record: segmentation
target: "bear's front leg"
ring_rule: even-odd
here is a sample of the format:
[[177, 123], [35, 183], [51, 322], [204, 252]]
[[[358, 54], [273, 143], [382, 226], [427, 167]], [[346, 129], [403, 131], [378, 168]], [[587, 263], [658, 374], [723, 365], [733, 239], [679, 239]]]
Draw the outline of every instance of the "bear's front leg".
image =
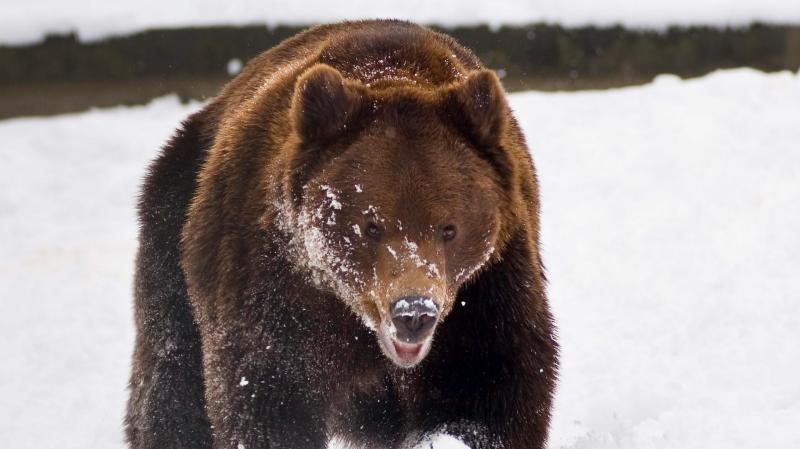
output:
[[[424, 440], [439, 433], [455, 437], [471, 449], [544, 449], [546, 445], [552, 400], [549, 389], [548, 381], [534, 378], [518, 371], [509, 376], [476, 369], [477, 373], [467, 373], [463, 370], [447, 370], [451, 374], [440, 377], [446, 379], [447, 384], [429, 385], [425, 397], [420, 428]], [[552, 369], [542, 368], [541, 376], [552, 375]]]
[[433, 349], [421, 368], [418, 397], [424, 398], [420, 413], [423, 432], [445, 432], [463, 440], [471, 449], [545, 449], [553, 395], [556, 383], [558, 346], [554, 336], [552, 320], [537, 271], [523, 268], [534, 266], [527, 252], [528, 245], [513, 241], [504, 254], [503, 261], [485, 270], [475, 283], [460, 293], [458, 305], [441, 325]]
[[214, 449], [326, 449], [327, 439], [323, 405], [325, 401], [320, 388], [311, 388], [308, 383], [313, 377], [304, 363], [302, 355], [266, 342], [253, 335], [224, 336], [212, 347], [206, 348], [205, 367], [209, 419], [214, 429]]

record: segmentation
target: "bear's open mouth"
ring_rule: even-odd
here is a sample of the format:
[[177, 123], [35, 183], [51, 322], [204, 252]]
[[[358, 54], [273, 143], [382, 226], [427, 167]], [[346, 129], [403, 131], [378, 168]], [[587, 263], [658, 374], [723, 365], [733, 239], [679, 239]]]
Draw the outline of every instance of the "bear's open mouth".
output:
[[396, 338], [394, 330], [388, 325], [381, 325], [377, 332], [378, 341], [383, 353], [393, 362], [400, 367], [405, 368], [410, 368], [420, 363], [428, 354], [432, 345], [432, 335], [419, 342], [412, 343], [400, 341]]
[[422, 350], [423, 344], [411, 344], [400, 342], [393, 340], [392, 342], [394, 346], [395, 351], [399, 359], [405, 363], [412, 364], [416, 362]]

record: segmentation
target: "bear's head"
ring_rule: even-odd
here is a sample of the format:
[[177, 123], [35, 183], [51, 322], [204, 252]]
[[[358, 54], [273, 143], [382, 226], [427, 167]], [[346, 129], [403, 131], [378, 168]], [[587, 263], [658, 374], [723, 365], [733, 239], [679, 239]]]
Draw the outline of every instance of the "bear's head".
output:
[[496, 256], [508, 221], [508, 187], [514, 170], [502, 143], [510, 119], [504, 93], [495, 75], [487, 70], [474, 72], [448, 85], [435, 87], [395, 86], [379, 88], [348, 79], [329, 65], [319, 64], [308, 69], [297, 82], [292, 103], [293, 132], [288, 174], [284, 180], [285, 203], [282, 207], [286, 230], [292, 237], [294, 255], [320, 288], [334, 292], [376, 333], [382, 351], [400, 367], [413, 367], [428, 354], [436, 327], [454, 307], [459, 290]]

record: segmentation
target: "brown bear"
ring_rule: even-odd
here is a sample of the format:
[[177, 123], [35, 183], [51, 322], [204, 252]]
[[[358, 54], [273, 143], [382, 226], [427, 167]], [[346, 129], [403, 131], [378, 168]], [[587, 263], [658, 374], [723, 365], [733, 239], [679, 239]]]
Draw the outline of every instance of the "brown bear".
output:
[[557, 350], [539, 251], [538, 187], [525, 140], [509, 108], [500, 82], [472, 53], [447, 36], [404, 21], [362, 21], [315, 27], [256, 57], [215, 99], [185, 121], [148, 171], [139, 203], [141, 230], [135, 282], [135, 316], [137, 332], [126, 421], [127, 440], [132, 448], [323, 449], [334, 436], [352, 448], [410, 448], [433, 433], [446, 432], [473, 448], [542, 449], [545, 445], [556, 376]]

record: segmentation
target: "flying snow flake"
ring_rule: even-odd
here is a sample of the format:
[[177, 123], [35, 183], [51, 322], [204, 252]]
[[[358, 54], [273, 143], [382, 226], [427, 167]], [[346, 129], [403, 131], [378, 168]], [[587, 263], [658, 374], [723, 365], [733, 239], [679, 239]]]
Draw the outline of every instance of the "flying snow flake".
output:
[[228, 61], [226, 66], [226, 70], [229, 76], [234, 76], [238, 74], [242, 70], [243, 66], [241, 59], [237, 58], [233, 58]]
[[241, 377], [241, 379], [239, 383], [239, 386], [242, 387], [246, 386], [250, 383], [249, 382], [245, 377]]

